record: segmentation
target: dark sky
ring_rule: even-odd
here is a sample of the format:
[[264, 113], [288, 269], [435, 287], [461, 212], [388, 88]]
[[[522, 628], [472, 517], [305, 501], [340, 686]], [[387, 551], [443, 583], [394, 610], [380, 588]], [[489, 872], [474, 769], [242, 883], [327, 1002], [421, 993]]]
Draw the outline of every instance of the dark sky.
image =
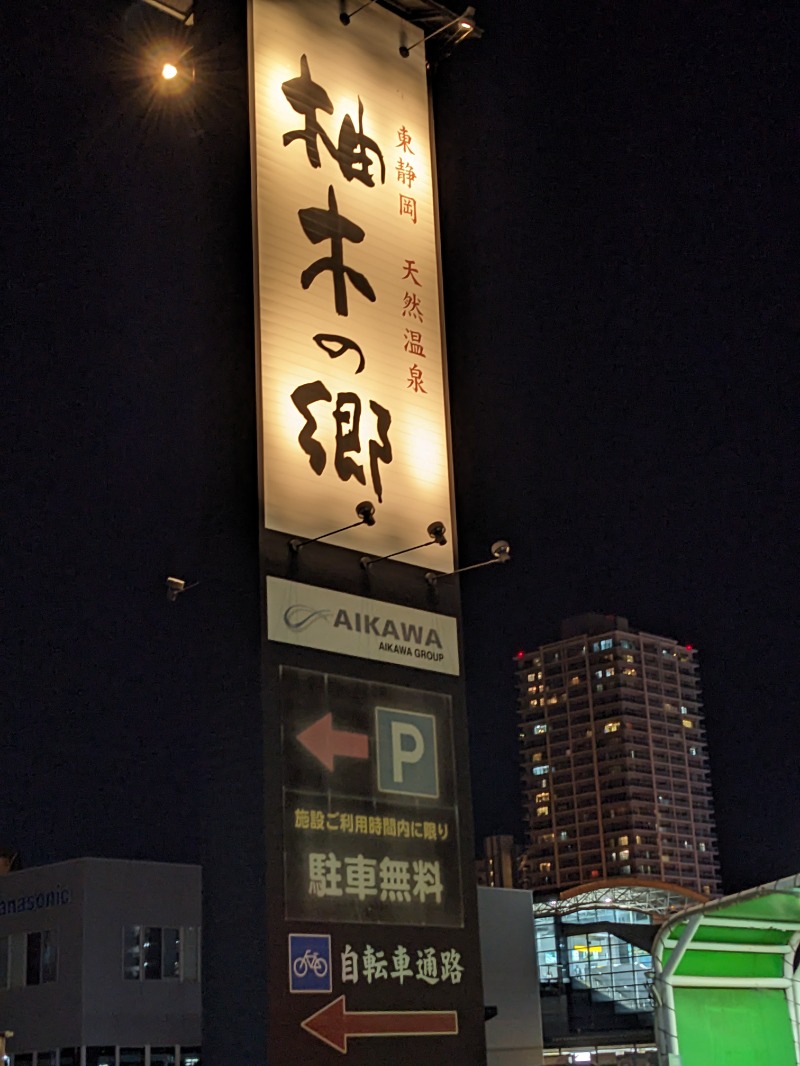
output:
[[493, 3], [479, 10], [487, 33], [439, 68], [437, 102], [447, 307], [462, 559], [478, 559], [497, 534], [513, 543], [514, 564], [463, 580], [478, 831], [497, 832], [515, 825], [516, 783], [510, 659], [514, 650], [557, 638], [559, 619], [588, 609], [621, 614], [637, 626], [699, 647], [725, 885], [732, 889], [800, 869], [797, 595], [797, 355], [800, 324], [797, 207], [800, 130], [797, 64], [800, 15], [786, 6], [711, 4]]
[[[489, 1], [476, 12], [485, 36], [460, 47], [434, 74], [461, 562], [479, 561], [499, 535], [512, 543], [513, 563], [473, 574], [463, 584], [477, 833], [519, 831], [512, 654], [557, 636], [559, 619], [588, 609], [626, 615], [634, 626], [694, 644], [700, 651], [725, 888], [736, 889], [800, 869], [797, 540], [798, 173], [800, 162], [797, 59], [800, 14], [788, 5], [646, 4]], [[38, 857], [33, 798], [63, 784], [94, 751], [91, 728], [56, 768], [36, 752], [36, 735], [89, 705], [120, 708], [160, 699], [147, 673], [155, 643], [180, 639], [158, 620], [147, 642], [140, 623], [166, 572], [206, 571], [248, 535], [225, 519], [229, 503], [252, 490], [256, 449], [247, 429], [227, 452], [200, 427], [239, 420], [252, 369], [242, 369], [232, 390], [228, 362], [196, 358], [209, 334], [247, 348], [249, 341], [246, 119], [242, 72], [243, 20], [209, 1], [198, 65], [208, 76], [195, 114], [148, 114], [130, 60], [142, 24], [136, 4], [64, 5], [34, 0], [2, 13], [8, 109], [3, 128], [6, 337], [3, 434], [10, 447], [3, 567], [12, 718], [11, 747], [30, 774], [8, 817]], [[132, 725], [116, 739], [115, 759], [142, 742]], [[74, 836], [75, 849], [91, 850], [91, 828]], [[113, 794], [113, 782], [97, 781], [99, 803]], [[155, 755], [172, 774], [170, 752]]]

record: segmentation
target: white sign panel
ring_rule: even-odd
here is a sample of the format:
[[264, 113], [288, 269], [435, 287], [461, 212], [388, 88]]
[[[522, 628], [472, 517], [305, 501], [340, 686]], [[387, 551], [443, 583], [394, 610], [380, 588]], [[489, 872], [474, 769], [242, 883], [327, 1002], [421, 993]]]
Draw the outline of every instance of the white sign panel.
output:
[[267, 581], [268, 636], [270, 640], [382, 662], [390, 662], [425, 670], [454, 675], [459, 675], [457, 627], [455, 618], [268, 576]]
[[[355, 505], [366, 498], [375, 502], [377, 523], [368, 540], [371, 554], [385, 555], [425, 541], [429, 522], [452, 524], [433, 174], [424, 47], [415, 48], [405, 60], [399, 53], [400, 44], [418, 41], [421, 32], [374, 4], [343, 26], [338, 0], [253, 0], [253, 95], [257, 253], [265, 523], [268, 528], [308, 538], [355, 521]], [[403, 555], [401, 561], [440, 571], [453, 569], [450, 545]], [[365, 547], [363, 529], [333, 537], [331, 542], [360, 551]]]

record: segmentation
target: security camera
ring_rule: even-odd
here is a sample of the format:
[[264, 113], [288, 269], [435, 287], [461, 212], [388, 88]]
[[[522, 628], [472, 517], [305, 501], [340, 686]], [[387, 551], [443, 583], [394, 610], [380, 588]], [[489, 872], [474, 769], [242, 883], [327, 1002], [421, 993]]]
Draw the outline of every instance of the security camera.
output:
[[357, 516], [361, 519], [362, 523], [368, 526], [372, 526], [376, 523], [375, 514], [375, 505], [370, 501], [362, 501], [357, 505], [355, 509]]
[[168, 577], [166, 582], [168, 593], [173, 593], [174, 597], [185, 590], [185, 581], [181, 579], [173, 577]]
[[166, 579], [167, 600], [173, 603], [177, 600], [178, 596], [189, 589], [193, 588], [197, 585], [197, 581], [188, 586], [184, 580], [171, 576]]
[[441, 546], [445, 545], [447, 542], [445, 535], [446, 529], [445, 525], [439, 521], [434, 521], [427, 528], [427, 532], [431, 539]]
[[491, 547], [491, 553], [495, 560], [502, 563], [509, 561], [510, 557], [510, 544], [505, 540], [496, 540]]

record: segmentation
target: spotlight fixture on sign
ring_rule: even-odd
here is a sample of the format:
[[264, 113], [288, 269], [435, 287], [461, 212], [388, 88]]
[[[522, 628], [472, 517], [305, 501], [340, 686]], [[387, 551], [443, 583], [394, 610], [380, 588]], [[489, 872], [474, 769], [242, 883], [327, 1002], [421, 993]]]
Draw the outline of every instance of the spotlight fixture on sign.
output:
[[358, 521], [336, 529], [313, 538], [302, 539], [294, 538], [289, 541], [289, 549], [296, 554], [304, 545], [322, 540], [361, 525], [374, 526], [376, 522], [375, 513], [375, 505], [370, 501], [362, 501], [356, 506], [355, 510], [358, 517]]
[[344, 26], [348, 26], [352, 18], [366, 8], [372, 5], [376, 0], [367, 0], [349, 14], [344, 9], [344, 3], [342, 6], [343, 8], [339, 16], [340, 20]]
[[179, 20], [186, 25], [192, 25], [194, 21], [194, 0], [143, 0], [147, 5], [161, 12]]
[[372, 558], [368, 556], [363, 556], [360, 561], [363, 568], [367, 571], [375, 564], [415, 550], [435, 544], [443, 546], [447, 543], [445, 525], [440, 521], [433, 521], [427, 528], [428, 535], [431, 539], [417, 545], [391, 553], [385, 556], [377, 558]]
[[455, 18], [441, 26], [433, 32], [427, 34], [411, 46], [401, 45], [399, 49], [400, 56], [407, 59], [411, 51], [419, 45], [427, 42], [447, 30], [455, 29], [452, 43], [458, 43], [475, 31], [476, 27], [474, 18], [475, 10], [474, 6], [468, 6], [462, 15]]
[[504, 563], [510, 561], [510, 546], [507, 540], [497, 540], [492, 544], [491, 549], [492, 558], [481, 562], [457, 569], [446, 574], [438, 574], [431, 572], [425, 573], [425, 579], [428, 583], [432, 587], [441, 579], [498, 563]]

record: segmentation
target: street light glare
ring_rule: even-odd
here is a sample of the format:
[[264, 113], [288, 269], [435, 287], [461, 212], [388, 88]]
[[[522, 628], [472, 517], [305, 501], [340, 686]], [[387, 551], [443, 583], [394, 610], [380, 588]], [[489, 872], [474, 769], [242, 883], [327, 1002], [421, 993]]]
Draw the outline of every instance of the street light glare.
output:
[[173, 64], [168, 62], [163, 65], [162, 71], [162, 75], [165, 80], [172, 80], [178, 75], [178, 68]]

